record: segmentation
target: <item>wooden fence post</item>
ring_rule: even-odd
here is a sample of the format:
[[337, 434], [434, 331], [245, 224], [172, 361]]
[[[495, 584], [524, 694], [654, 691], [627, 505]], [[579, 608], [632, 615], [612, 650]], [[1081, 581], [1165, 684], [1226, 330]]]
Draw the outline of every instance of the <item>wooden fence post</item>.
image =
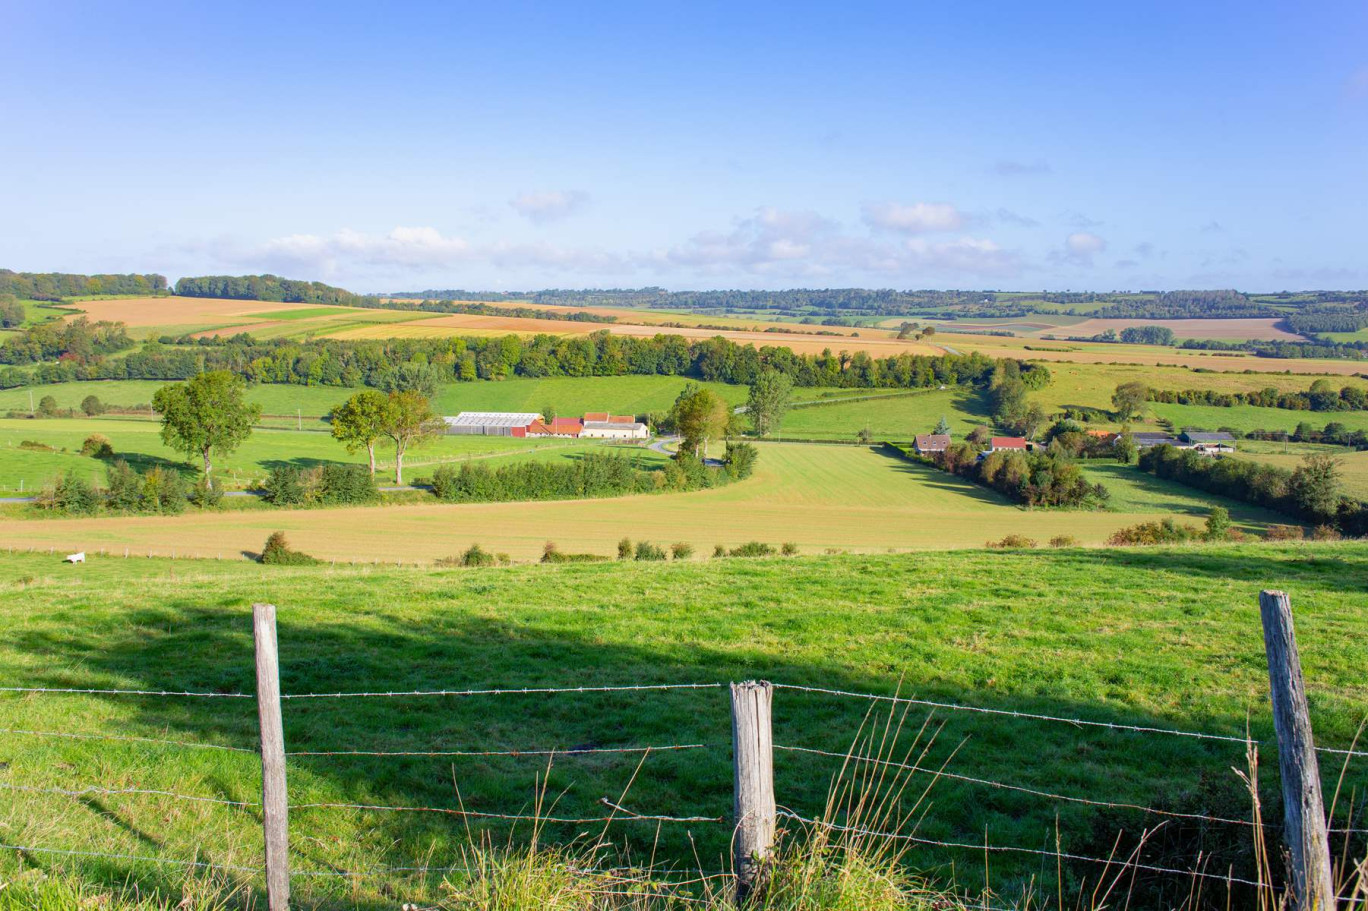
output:
[[1332, 911], [1336, 904], [1322, 791], [1302, 671], [1296, 644], [1290, 602], [1286, 592], [1265, 590], [1260, 593], [1260, 607], [1268, 665], [1284, 803], [1284, 837], [1290, 853], [1294, 906], [1299, 911]]
[[776, 827], [776, 806], [773, 779], [772, 704], [773, 689], [771, 683], [749, 681], [731, 685], [731, 696], [734, 760], [734, 808], [733, 861], [736, 878], [736, 898], [739, 905], [762, 886], [763, 866], [772, 849]]
[[262, 772], [262, 798], [268, 907], [269, 911], [288, 911], [290, 886], [288, 856], [288, 803], [280, 694], [275, 605], [256, 602], [253, 606], [253, 614]]

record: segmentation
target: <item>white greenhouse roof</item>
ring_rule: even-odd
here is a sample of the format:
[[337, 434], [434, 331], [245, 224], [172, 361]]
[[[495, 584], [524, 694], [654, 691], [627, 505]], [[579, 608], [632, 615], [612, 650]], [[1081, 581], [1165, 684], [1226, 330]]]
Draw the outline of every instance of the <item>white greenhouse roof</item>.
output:
[[450, 426], [482, 426], [515, 427], [526, 426], [542, 417], [537, 413], [475, 412], [462, 412], [454, 417], [444, 417], [444, 421]]

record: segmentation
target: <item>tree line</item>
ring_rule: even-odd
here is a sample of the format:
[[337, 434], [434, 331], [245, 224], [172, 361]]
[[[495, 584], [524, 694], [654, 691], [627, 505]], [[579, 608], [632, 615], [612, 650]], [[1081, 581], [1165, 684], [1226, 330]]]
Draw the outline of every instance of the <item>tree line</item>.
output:
[[1368, 391], [1358, 386], [1345, 386], [1337, 390], [1329, 380], [1323, 378], [1315, 381], [1307, 392], [1283, 392], [1273, 387], [1244, 392], [1222, 392], [1206, 389], [1166, 390], [1146, 388], [1146, 401], [1175, 404], [1226, 407], [1251, 406], [1317, 412], [1358, 411], [1368, 409]]
[[368, 298], [321, 282], [291, 280], [269, 274], [236, 276], [219, 275], [184, 277], [177, 281], [174, 290], [176, 296], [254, 300], [275, 302], [366, 306]]
[[[248, 335], [196, 339], [184, 337], [150, 341], [116, 359], [78, 353], [70, 358], [50, 344], [44, 352], [57, 358], [28, 370], [0, 368], [0, 388], [94, 379], [186, 379], [208, 370], [226, 370], [251, 382], [376, 388], [385, 391], [415, 389], [432, 394], [438, 384], [512, 377], [647, 375], [682, 376], [750, 386], [766, 367], [785, 374], [796, 387], [921, 388], [964, 383], [983, 385], [992, 373], [996, 362], [981, 353], [929, 355], [899, 354], [877, 359], [864, 352], [799, 354], [786, 347], [741, 345], [723, 338], [693, 340], [665, 334], [639, 339], [603, 331], [580, 337], [534, 336], [367, 340], [254, 340]], [[1044, 368], [1027, 366], [1018, 369], [1028, 376]]]
[[103, 321], [93, 322], [84, 316], [68, 321], [57, 320], [38, 324], [8, 338], [0, 348], [0, 365], [27, 365], [57, 360], [72, 368], [100, 363], [107, 356], [133, 347], [135, 343], [128, 335], [124, 323]]
[[1134, 297], [1126, 296], [1105, 305], [1091, 314], [1097, 318], [1148, 318], [1152, 319], [1241, 318], [1265, 318], [1282, 316], [1282, 311], [1269, 305], [1253, 301], [1246, 294], [1230, 289], [1211, 290], [1178, 290]]
[[1157, 476], [1282, 513], [1311, 524], [1332, 526], [1344, 535], [1358, 537], [1368, 534], [1368, 504], [1344, 495], [1341, 486], [1339, 463], [1333, 457], [1319, 454], [1310, 455], [1293, 471], [1256, 461], [1226, 458], [1212, 458], [1189, 450], [1163, 445], [1148, 449], [1140, 455], [1139, 468]]
[[952, 443], [944, 452], [925, 456], [901, 447], [897, 448], [905, 457], [927, 464], [994, 490], [1011, 500], [1032, 507], [1096, 508], [1104, 504], [1111, 494], [1102, 484], [1090, 484], [1076, 463], [1061, 451], [999, 451], [986, 453], [972, 442]]
[[88, 275], [57, 273], [29, 273], [0, 269], [0, 295], [11, 295], [20, 299], [58, 301], [64, 298], [97, 295], [151, 295], [167, 292], [167, 278], [157, 274], [104, 274]]

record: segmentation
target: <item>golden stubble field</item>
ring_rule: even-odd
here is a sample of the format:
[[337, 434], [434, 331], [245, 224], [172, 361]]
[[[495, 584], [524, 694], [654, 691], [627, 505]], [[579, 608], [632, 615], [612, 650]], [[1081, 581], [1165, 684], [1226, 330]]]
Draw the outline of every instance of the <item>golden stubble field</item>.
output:
[[[283, 529], [294, 546], [323, 559], [425, 562], [458, 554], [473, 543], [524, 561], [537, 558], [548, 539], [567, 551], [613, 554], [622, 536], [663, 545], [683, 540], [694, 545], [701, 559], [717, 544], [732, 546], [751, 540], [795, 543], [807, 554], [831, 548], [870, 552], [978, 547], [1009, 534], [1023, 534], [1044, 544], [1055, 535], [1072, 535], [1084, 544], [1100, 544], [1119, 527], [1169, 516], [1196, 523], [1203, 516], [1187, 501], [1156, 496], [1151, 513], [1030, 511], [1011, 506], [994, 494], [960, 479], [862, 447], [760, 443], [760, 460], [753, 478], [718, 490], [597, 500], [448, 505], [438, 504], [317, 510], [259, 510], [185, 515], [171, 518], [145, 517], [6, 521], [0, 531], [0, 546], [123, 553], [239, 558], [242, 551], [258, 551], [269, 533]], [[1234, 506], [1236, 520], [1263, 517]]]

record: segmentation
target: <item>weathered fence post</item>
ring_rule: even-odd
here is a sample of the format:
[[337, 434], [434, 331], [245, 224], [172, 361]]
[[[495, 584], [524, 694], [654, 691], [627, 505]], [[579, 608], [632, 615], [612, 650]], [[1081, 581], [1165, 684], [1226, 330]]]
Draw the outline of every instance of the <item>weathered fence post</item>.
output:
[[1260, 606], [1268, 665], [1284, 803], [1284, 837], [1290, 853], [1294, 906], [1299, 911], [1333, 911], [1336, 905], [1322, 791], [1302, 671], [1296, 644], [1289, 597], [1283, 591], [1261, 591]]
[[269, 911], [288, 911], [290, 885], [288, 859], [288, 803], [280, 694], [275, 605], [258, 603], [253, 605], [253, 614], [262, 772], [262, 799], [267, 890]]
[[739, 905], [762, 886], [763, 866], [773, 846], [776, 827], [776, 806], [773, 779], [772, 706], [773, 689], [770, 683], [749, 681], [731, 685], [731, 696], [734, 760], [734, 810], [733, 861], [736, 878], [736, 898]]

